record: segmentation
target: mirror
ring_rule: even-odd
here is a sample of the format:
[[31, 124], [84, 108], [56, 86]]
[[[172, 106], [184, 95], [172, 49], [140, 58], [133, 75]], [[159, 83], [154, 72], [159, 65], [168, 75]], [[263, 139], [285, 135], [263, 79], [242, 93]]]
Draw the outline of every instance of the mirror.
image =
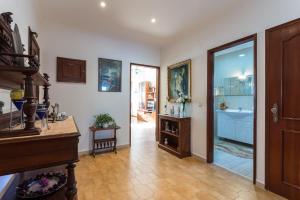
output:
[[[11, 98], [10, 97], [10, 90], [2, 89], [0, 89], [0, 115], [4, 115], [5, 114], [10, 113]], [[17, 111], [16, 107], [13, 104], [12, 108], [12, 112]]]
[[[10, 125], [13, 127], [18, 124], [19, 124], [21, 115], [20, 112], [19, 113], [17, 109], [12, 103], [12, 109], [11, 106], [11, 101], [10, 94], [11, 90], [4, 89], [0, 89], [0, 132], [5, 129], [7, 129]], [[10, 111], [12, 111], [12, 114], [10, 114]], [[12, 121], [10, 120], [12, 117]]]
[[231, 96], [252, 96], [254, 93], [254, 89], [253, 75], [249, 75], [242, 79], [238, 77], [236, 77], [224, 78], [223, 87], [217, 87], [216, 90], [217, 90], [215, 95], [218, 96], [218, 95]]

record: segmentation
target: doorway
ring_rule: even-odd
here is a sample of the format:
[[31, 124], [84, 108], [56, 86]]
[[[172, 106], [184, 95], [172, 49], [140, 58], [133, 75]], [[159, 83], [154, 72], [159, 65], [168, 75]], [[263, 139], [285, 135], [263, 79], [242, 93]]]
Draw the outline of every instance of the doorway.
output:
[[300, 194], [300, 158], [299, 154], [300, 150], [300, 108], [299, 104], [300, 92], [299, 88], [300, 82], [300, 72], [299, 68], [300, 64], [300, 19], [266, 30], [266, 121], [266, 189], [292, 200], [299, 200]]
[[141, 64], [131, 63], [130, 68], [130, 135], [130, 145], [135, 144], [140, 144], [150, 142], [154, 142], [158, 140], [158, 119], [160, 100], [159, 101], [160, 89], [160, 68], [156, 66], [145, 65]]
[[208, 62], [207, 115], [207, 162], [212, 163], [253, 181], [255, 184], [256, 176], [256, 85], [256, 57], [257, 35], [252, 35], [247, 37], [221, 46], [208, 51]]

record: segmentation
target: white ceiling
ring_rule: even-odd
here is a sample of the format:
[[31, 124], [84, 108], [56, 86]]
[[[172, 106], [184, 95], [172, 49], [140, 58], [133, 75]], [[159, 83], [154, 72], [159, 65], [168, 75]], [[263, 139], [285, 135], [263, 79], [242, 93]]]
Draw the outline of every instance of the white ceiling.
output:
[[[106, 0], [108, 6], [104, 9], [99, 6], [100, 0], [38, 0], [38, 8], [44, 20], [85, 29], [86, 30], [119, 37], [125, 37], [129, 39], [138, 40], [149, 43], [163, 45], [178, 36], [195, 29], [199, 29], [211, 21], [217, 20], [225, 14], [237, 8], [242, 3], [248, 0]], [[157, 24], [151, 24], [150, 19], [154, 16], [157, 20]]]

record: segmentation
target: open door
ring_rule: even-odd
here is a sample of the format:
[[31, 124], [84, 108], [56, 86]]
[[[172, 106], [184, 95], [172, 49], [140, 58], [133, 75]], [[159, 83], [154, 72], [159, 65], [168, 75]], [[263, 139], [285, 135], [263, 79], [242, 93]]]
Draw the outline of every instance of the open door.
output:
[[133, 63], [131, 63], [130, 66], [130, 114], [129, 118], [130, 126], [130, 132], [129, 136], [131, 146], [133, 140], [135, 143], [139, 143], [143, 140], [153, 140], [158, 141], [158, 119], [160, 103], [160, 67]]
[[257, 73], [257, 66], [256, 62], [257, 58], [257, 35], [254, 34], [209, 50], [208, 51], [207, 94], [207, 162], [220, 166], [232, 172], [252, 180], [255, 185], [256, 182], [256, 131], [257, 93], [256, 81]]
[[272, 28], [266, 31], [266, 119], [266, 188], [291, 200], [300, 200], [300, 107], [299, 103], [300, 95], [300, 19]]

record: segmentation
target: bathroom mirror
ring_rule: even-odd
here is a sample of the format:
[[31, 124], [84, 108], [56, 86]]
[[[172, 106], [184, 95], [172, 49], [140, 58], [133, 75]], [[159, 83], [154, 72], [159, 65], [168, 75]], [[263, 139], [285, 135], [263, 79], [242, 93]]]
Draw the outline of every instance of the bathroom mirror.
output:
[[[10, 108], [11, 106], [10, 90], [4, 89], [0, 89], [0, 130], [8, 128], [11, 123], [12, 127], [14, 125], [18, 123], [19, 123], [20, 117], [21, 116], [19, 110], [18, 112], [16, 108], [13, 104], [12, 107], [12, 109]], [[10, 120], [12, 117], [12, 122], [10, 122]], [[12, 112], [10, 115], [10, 111], [12, 110]]]
[[223, 95], [226, 96], [252, 96], [253, 94], [253, 75], [249, 75], [242, 79], [240, 77], [236, 77], [224, 78], [224, 82]]
[[[4, 115], [5, 114], [10, 113], [10, 106], [11, 102], [10, 95], [10, 90], [2, 89], [0, 89], [0, 115]], [[17, 109], [16, 110], [15, 106], [12, 106], [12, 111], [16, 111]]]

